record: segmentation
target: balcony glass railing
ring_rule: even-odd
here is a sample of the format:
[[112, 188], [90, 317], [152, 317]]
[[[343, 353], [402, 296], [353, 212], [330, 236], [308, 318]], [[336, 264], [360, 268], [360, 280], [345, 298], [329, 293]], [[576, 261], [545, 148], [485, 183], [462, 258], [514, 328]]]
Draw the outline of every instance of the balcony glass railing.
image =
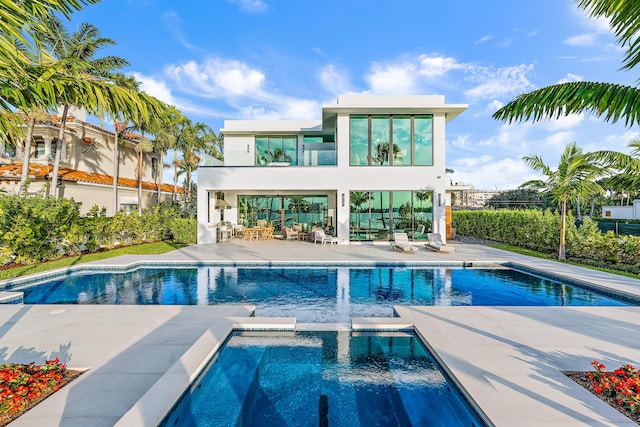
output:
[[334, 143], [319, 143], [317, 144], [304, 144], [303, 151], [303, 157], [302, 166], [333, 166], [337, 165], [337, 157]]

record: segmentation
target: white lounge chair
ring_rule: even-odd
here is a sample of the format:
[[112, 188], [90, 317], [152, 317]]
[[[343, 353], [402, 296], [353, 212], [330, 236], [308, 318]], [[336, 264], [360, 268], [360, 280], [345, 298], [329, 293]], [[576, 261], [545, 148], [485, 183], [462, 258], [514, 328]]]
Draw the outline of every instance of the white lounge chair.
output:
[[415, 253], [419, 250], [417, 247], [410, 244], [407, 233], [401, 232], [394, 232], [394, 240], [392, 246], [392, 250], [398, 250], [402, 252], [409, 253]]
[[314, 245], [316, 242], [320, 242], [324, 245], [327, 243], [333, 244], [337, 244], [338, 242], [338, 238], [336, 237], [326, 235], [323, 229], [315, 228], [317, 229], [312, 230], [313, 234], [313, 239]]
[[440, 233], [427, 233], [428, 243], [425, 244], [427, 248], [437, 252], [450, 253], [454, 253], [455, 249], [452, 245], [448, 245], [443, 242]]

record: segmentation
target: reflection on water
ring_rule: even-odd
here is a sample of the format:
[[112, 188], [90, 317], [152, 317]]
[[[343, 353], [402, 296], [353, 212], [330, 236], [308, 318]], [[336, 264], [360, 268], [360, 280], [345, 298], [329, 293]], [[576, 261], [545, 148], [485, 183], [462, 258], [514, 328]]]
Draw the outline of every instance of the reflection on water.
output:
[[25, 288], [25, 304], [49, 303], [164, 305], [229, 304], [256, 304], [256, 316], [296, 316], [300, 322], [348, 322], [351, 316], [393, 316], [392, 305], [437, 305], [441, 306], [478, 305], [532, 306], [541, 305], [625, 305], [625, 303], [591, 291], [506, 269], [398, 268], [356, 268], [352, 267], [322, 268], [278, 268], [200, 267], [196, 268], [142, 268], [124, 273], [82, 274]]

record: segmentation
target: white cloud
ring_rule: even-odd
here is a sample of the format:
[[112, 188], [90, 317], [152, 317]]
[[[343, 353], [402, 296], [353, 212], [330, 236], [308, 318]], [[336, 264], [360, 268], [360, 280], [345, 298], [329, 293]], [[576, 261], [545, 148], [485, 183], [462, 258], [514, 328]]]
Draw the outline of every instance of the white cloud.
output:
[[170, 105], [176, 105], [176, 101], [172, 94], [171, 90], [164, 81], [159, 80], [152, 77], [143, 75], [139, 73], [133, 73], [133, 75], [140, 84], [142, 91]]
[[566, 83], [583, 81], [584, 77], [583, 76], [571, 73], [568, 73], [567, 76], [561, 79], [557, 82], [559, 84]]
[[564, 40], [564, 43], [571, 46], [588, 47], [592, 47], [598, 45], [597, 38], [597, 34], [593, 33], [588, 33], [586, 34], [582, 34], [573, 36], [568, 38]]
[[268, 9], [267, 4], [262, 0], [226, 0], [230, 2], [230, 3], [238, 5], [243, 12], [254, 14], [265, 13]]
[[529, 180], [537, 178], [520, 158], [513, 158], [509, 157], [501, 159], [497, 159], [491, 156], [482, 156], [479, 158], [461, 158], [452, 163], [447, 165], [456, 171], [451, 178], [453, 182], [463, 182], [466, 184], [472, 184], [476, 189], [485, 190], [495, 190], [496, 188], [500, 190], [515, 189], [523, 183]]
[[421, 76], [430, 77], [440, 77], [452, 70], [464, 69], [468, 69], [471, 67], [467, 64], [459, 63], [456, 59], [451, 57], [434, 56], [424, 55], [425, 54], [418, 56], [418, 71]]
[[554, 132], [561, 130], [575, 129], [584, 121], [585, 117], [584, 113], [580, 113], [578, 114], [571, 114], [566, 116], [562, 116], [557, 119], [552, 119], [539, 122], [546, 130]]
[[339, 69], [334, 64], [330, 64], [321, 68], [319, 74], [319, 79], [321, 84], [324, 89], [333, 94], [343, 94], [351, 91], [350, 86], [349, 76], [347, 72]]
[[218, 58], [211, 58], [200, 64], [194, 61], [190, 61], [181, 65], [170, 65], [166, 67], [165, 74], [179, 84], [182, 89], [194, 95], [213, 98], [246, 96], [253, 97], [264, 97], [263, 87], [265, 80], [265, 76], [262, 72], [252, 68], [246, 64], [235, 60], [226, 60]]
[[468, 76], [468, 80], [481, 83], [463, 93], [472, 99], [485, 99], [505, 97], [523, 93], [533, 88], [533, 84], [528, 80], [528, 74], [533, 70], [533, 65], [526, 65], [522, 64], [517, 66], [499, 68], [497, 69], [486, 67], [474, 67], [474, 73]]
[[473, 44], [479, 44], [484, 43], [492, 39], [494, 37], [492, 36], [484, 36], [479, 39], [473, 42]]
[[398, 95], [415, 93], [417, 89], [415, 78], [415, 66], [410, 63], [406, 63], [394, 65], [386, 65], [374, 63], [370, 72], [365, 78], [369, 85], [371, 92], [377, 94], [391, 94]]

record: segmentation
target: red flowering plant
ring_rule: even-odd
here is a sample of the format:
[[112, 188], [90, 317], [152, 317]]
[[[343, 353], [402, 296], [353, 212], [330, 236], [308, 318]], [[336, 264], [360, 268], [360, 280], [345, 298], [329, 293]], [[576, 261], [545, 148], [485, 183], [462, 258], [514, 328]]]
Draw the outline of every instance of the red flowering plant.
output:
[[46, 361], [44, 365], [26, 364], [8, 364], [0, 365], [0, 413], [14, 412], [19, 412], [25, 410], [31, 402], [58, 390], [65, 381], [66, 365], [61, 363], [57, 357], [55, 359]]
[[595, 360], [591, 364], [595, 370], [588, 373], [587, 377], [592, 383], [593, 389], [596, 394], [604, 395], [614, 399], [618, 405], [634, 414], [640, 414], [640, 371], [635, 369], [632, 365], [627, 364], [611, 372], [606, 372], [606, 366]]

